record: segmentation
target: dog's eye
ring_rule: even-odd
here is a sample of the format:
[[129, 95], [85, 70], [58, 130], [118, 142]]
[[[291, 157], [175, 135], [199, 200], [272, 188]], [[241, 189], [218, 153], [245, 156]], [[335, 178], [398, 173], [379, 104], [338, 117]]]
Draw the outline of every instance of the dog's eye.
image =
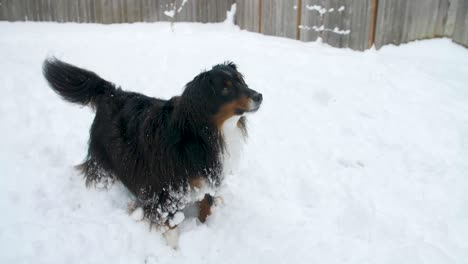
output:
[[230, 90], [228, 87], [224, 87], [222, 91], [222, 95], [226, 96], [227, 95], [229, 94]]

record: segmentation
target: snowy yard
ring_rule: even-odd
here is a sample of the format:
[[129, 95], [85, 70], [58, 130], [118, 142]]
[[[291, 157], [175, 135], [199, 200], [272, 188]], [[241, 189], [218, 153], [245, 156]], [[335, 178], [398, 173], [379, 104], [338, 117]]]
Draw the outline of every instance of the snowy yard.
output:
[[[306, 43], [245, 32], [229, 24], [176, 24], [173, 33], [168, 23], [121, 25], [94, 25], [0, 22], [0, 138], [0, 263], [360, 263], [409, 263], [468, 263], [468, 50], [445, 39], [416, 42], [398, 47], [388, 46], [378, 51], [357, 52], [333, 48], [317, 43]], [[193, 221], [184, 223], [178, 252], [168, 248], [160, 234], [155, 231], [150, 232], [147, 224], [133, 220], [126, 212], [131, 197], [119, 183], [108, 190], [86, 189], [84, 181], [73, 167], [84, 159], [87, 148], [88, 131], [94, 115], [91, 110], [64, 102], [46, 84], [41, 73], [41, 62], [50, 55], [91, 70], [125, 88], [165, 99], [178, 94], [186, 83], [202, 70], [225, 60], [234, 60], [252, 88], [263, 93], [264, 103], [261, 110], [249, 118], [250, 137], [245, 147], [239, 168], [226, 178], [222, 191], [224, 202], [203, 226]]]

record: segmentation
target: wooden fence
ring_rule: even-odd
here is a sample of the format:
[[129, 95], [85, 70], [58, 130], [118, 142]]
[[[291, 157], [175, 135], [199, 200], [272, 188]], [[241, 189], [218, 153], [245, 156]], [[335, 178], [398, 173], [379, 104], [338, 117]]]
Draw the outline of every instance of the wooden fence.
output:
[[460, 1], [457, 7], [456, 12], [454, 10], [453, 13], [456, 13], [453, 30], [452, 39], [456, 42], [465, 46], [468, 46], [468, 0], [457, 0]]
[[236, 23], [240, 28], [259, 33], [313, 42], [319, 38], [324, 42], [336, 47], [364, 50], [374, 45], [379, 48], [387, 44], [398, 44], [420, 39], [439, 37], [449, 37], [458, 43], [468, 46], [468, 0], [0, 0], [0, 20], [15, 21], [44, 21], [94, 23], [121, 23], [167, 21], [206, 22], [220, 22], [226, 19], [226, 12], [233, 3], [237, 3]]
[[101, 23], [105, 24], [116, 23], [148, 22], [163, 21], [206, 22], [220, 22], [225, 20], [226, 16], [226, 12], [234, 2], [234, 0], [122, 0], [0, 0], [0, 20], [15, 21], [43, 21], [66, 22], [93, 23]]
[[[461, 8], [458, 6], [467, 0], [448, 1], [450, 0], [421, 0], [417, 1], [397, 0], [380, 0], [379, 4], [376, 31], [377, 32], [375, 42], [377, 47], [390, 43], [396, 44], [408, 42], [412, 40], [448, 36], [446, 37], [453, 37], [454, 27], [453, 22], [456, 17], [456, 9]], [[461, 28], [465, 26], [460, 24]]]
[[238, 6], [236, 23], [243, 29], [265, 34], [299, 39], [303, 41], [314, 41], [320, 38], [324, 42], [336, 47], [344, 48], [348, 47], [357, 50], [364, 50], [374, 45], [379, 48], [387, 44], [396, 44], [405, 43], [413, 40], [440, 37], [449, 37], [458, 43], [468, 46], [468, 0], [285, 0], [236, 0]]

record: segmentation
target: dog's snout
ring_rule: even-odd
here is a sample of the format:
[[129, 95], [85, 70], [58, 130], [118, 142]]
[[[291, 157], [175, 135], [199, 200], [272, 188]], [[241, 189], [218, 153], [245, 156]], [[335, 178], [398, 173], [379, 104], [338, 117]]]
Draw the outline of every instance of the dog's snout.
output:
[[261, 103], [263, 99], [262, 95], [261, 93], [257, 93], [252, 96], [252, 100], [257, 103]]

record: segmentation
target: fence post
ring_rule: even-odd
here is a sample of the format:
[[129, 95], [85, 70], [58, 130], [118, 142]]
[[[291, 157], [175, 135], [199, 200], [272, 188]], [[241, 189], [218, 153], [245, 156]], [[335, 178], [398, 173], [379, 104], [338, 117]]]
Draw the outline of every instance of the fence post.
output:
[[375, 33], [377, 17], [378, 4], [378, 0], [371, 0], [371, 9], [372, 15], [371, 13], [370, 30], [368, 45], [369, 50], [370, 49], [374, 43], [375, 39]]
[[258, 32], [260, 33], [262, 32], [261, 28], [262, 24], [262, 0], [258, 0]]
[[302, 0], [297, 0], [297, 8], [296, 25], [296, 40], [300, 40], [300, 30], [299, 26], [301, 25], [301, 21], [302, 5]]

